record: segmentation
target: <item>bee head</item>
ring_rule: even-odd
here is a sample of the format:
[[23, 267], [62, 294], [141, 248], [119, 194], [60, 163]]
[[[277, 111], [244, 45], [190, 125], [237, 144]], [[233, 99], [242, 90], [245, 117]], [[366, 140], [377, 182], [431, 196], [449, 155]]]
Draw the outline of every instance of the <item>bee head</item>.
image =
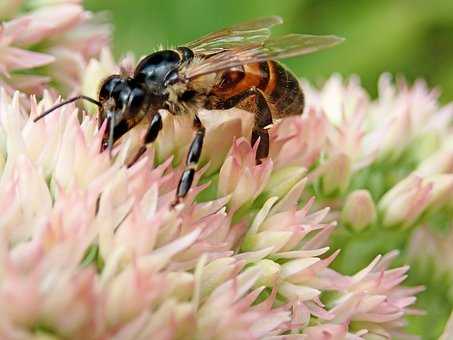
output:
[[108, 133], [104, 135], [102, 149], [108, 148], [111, 150], [114, 142], [130, 129], [139, 118], [141, 119], [147, 106], [145, 89], [132, 78], [126, 78], [119, 75], [113, 75], [104, 80], [100, 88], [99, 95], [99, 101], [101, 105], [99, 119], [100, 125], [107, 118], [107, 129]]

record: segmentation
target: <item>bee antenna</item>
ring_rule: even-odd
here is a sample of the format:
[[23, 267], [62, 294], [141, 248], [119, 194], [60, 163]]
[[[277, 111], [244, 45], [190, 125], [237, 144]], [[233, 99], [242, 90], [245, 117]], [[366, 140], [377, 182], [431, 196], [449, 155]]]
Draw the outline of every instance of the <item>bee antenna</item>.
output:
[[47, 110], [33, 120], [33, 122], [37, 122], [38, 121], [52, 112], [57, 109], [63, 106], [76, 101], [79, 100], [86, 100], [98, 106], [98, 107], [102, 107], [102, 104], [98, 101], [90, 97], [82, 95], [79, 95], [74, 97], [60, 103]]

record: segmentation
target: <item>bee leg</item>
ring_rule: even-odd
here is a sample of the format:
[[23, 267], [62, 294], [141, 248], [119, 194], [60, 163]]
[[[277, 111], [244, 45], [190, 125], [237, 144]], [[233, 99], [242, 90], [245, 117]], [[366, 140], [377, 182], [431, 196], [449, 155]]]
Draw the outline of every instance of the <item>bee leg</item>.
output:
[[267, 129], [264, 129], [268, 126], [272, 124], [272, 115], [266, 99], [263, 93], [259, 89], [255, 89], [255, 93], [254, 97], [255, 99], [253, 103], [254, 107], [249, 107], [248, 110], [254, 113], [254, 126], [252, 131], [251, 142], [253, 146], [259, 138], [259, 144], [257, 149], [256, 158], [256, 163], [260, 164], [262, 159], [267, 157], [269, 153], [269, 134]]
[[218, 103], [212, 108], [217, 109], [228, 109], [233, 107], [237, 107], [255, 114], [255, 121], [251, 138], [251, 144], [254, 145], [259, 137], [260, 141], [256, 155], [256, 163], [260, 164], [262, 158], [267, 158], [269, 151], [269, 135], [267, 129], [264, 128], [271, 124], [272, 124], [272, 114], [264, 94], [261, 90], [255, 87], [253, 87], [245, 91], [230, 98], [223, 102]]
[[201, 155], [205, 133], [205, 128], [197, 116], [195, 116], [193, 124], [196, 130], [196, 134], [190, 146], [187, 156], [186, 160], [185, 169], [182, 174], [179, 181], [176, 193], [176, 197], [173, 206], [177, 205], [187, 194], [190, 189], [192, 185], [195, 173], [196, 168]]
[[153, 116], [147, 130], [143, 140], [143, 144], [142, 145], [136, 154], [133, 159], [128, 165], [128, 167], [132, 166], [144, 153], [146, 150], [146, 145], [155, 141], [159, 133], [162, 128], [162, 118], [159, 112], [156, 112]]

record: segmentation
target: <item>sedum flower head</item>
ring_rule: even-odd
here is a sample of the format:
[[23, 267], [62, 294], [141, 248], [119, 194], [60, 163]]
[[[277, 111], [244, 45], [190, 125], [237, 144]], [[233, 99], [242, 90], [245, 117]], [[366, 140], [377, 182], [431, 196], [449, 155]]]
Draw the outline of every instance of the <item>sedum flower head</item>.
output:
[[[325, 332], [362, 336], [366, 333], [401, 331], [407, 306], [413, 303], [415, 291], [397, 293], [406, 268], [387, 270], [388, 261], [380, 265], [375, 262], [351, 278], [329, 268], [339, 252], [331, 252], [327, 245], [336, 223], [326, 221], [328, 209], [314, 210], [315, 198], [310, 199], [299, 207], [307, 181], [302, 172], [294, 185], [280, 186], [288, 181], [282, 171], [291, 172], [295, 166], [275, 168], [270, 160], [257, 166], [254, 162], [255, 149], [245, 139], [237, 138], [219, 168], [213, 170], [217, 188], [202, 201], [195, 200], [195, 196], [209, 189], [201, 182], [190, 192], [183, 205], [171, 209], [180, 169], [171, 167], [171, 158], [157, 165], [153, 161], [156, 150], [151, 148], [143, 159], [128, 169], [125, 165], [135, 142], [131, 135], [116, 147], [116, 156], [112, 162], [106, 152], [98, 153], [104, 126], [98, 129], [96, 118], [86, 115], [80, 123], [73, 105], [64, 107], [35, 124], [31, 119], [54, 103], [49, 93], [40, 102], [30, 97], [31, 111], [21, 107], [18, 93], [12, 97], [3, 90], [0, 100], [1, 151], [0, 206], [3, 212], [0, 218], [0, 301], [3, 306], [0, 333], [4, 338], [25, 339], [44, 334], [58, 338], [119, 339], [175, 338], [190, 337], [209, 339], [260, 339], [291, 334], [322, 339]], [[209, 126], [218, 133], [217, 127], [235, 115], [230, 113], [227, 120], [221, 116]], [[214, 149], [217, 138], [207, 139], [207, 149]], [[160, 143], [169, 143], [173, 137], [164, 134]], [[326, 299], [323, 294], [328, 292], [336, 298]], [[273, 190], [272, 183], [280, 185], [278, 191]], [[371, 318], [367, 313], [384, 315]], [[197, 176], [208, 169], [208, 164]]]
[[[451, 141], [453, 116], [453, 108], [452, 104], [442, 107], [437, 103], [438, 92], [429, 90], [424, 82], [420, 81], [411, 86], [402, 81], [395, 86], [388, 75], [382, 75], [379, 84], [379, 98], [371, 101], [356, 77], [344, 82], [339, 76], [333, 76], [320, 91], [307, 86], [309, 106], [327, 117], [327, 139], [322, 149], [324, 153], [319, 159], [320, 163], [308, 176], [318, 192], [324, 196], [327, 204], [341, 207], [345, 204], [349, 204], [349, 208], [342, 213], [348, 224], [352, 212], [351, 205], [354, 190], [367, 190], [378, 207], [378, 224], [385, 226], [393, 226], [414, 227], [426, 213], [444, 207], [451, 191], [452, 167]], [[373, 220], [374, 209], [369, 209], [369, 219]]]

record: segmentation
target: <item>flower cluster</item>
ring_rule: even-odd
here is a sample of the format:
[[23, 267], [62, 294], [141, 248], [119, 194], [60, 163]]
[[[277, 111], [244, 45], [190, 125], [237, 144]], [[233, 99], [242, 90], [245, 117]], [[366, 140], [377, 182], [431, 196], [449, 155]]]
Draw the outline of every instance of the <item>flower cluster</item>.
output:
[[[97, 120], [87, 115], [80, 124], [73, 106], [65, 106], [36, 124], [31, 119], [54, 102], [48, 94], [39, 103], [31, 99], [31, 112], [25, 112], [21, 107], [18, 94], [11, 98], [4, 90], [0, 99], [1, 140], [0, 217], [0, 302], [2, 306], [0, 332], [3, 338], [26, 339], [47, 333], [57, 337], [97, 339], [106, 338], [131, 339], [192, 337], [238, 339], [308, 336], [313, 339], [326, 337], [360, 339], [373, 334], [390, 337], [404, 330], [403, 316], [413, 311], [408, 307], [415, 302], [414, 294], [419, 290], [400, 287], [408, 268], [387, 269], [394, 254], [376, 258], [369, 266], [352, 276], [342, 275], [329, 267], [339, 252], [330, 252], [327, 243], [336, 223], [325, 221], [329, 209], [314, 210], [314, 198], [298, 206], [307, 180], [299, 167], [313, 162], [316, 144], [302, 150], [294, 164], [268, 160], [259, 165], [254, 162], [256, 149], [241, 137], [236, 138], [217, 170], [215, 166], [206, 165], [199, 173], [212, 171], [218, 189], [203, 201], [193, 200], [198, 193], [206, 191], [207, 183], [197, 185], [180, 206], [170, 208], [181, 169], [171, 167], [171, 158], [157, 166], [153, 166], [156, 150], [149, 150], [148, 155], [129, 169], [125, 165], [133, 147], [133, 138], [129, 138], [117, 146], [115, 160], [111, 161], [107, 153], [98, 153], [104, 126], [99, 130]], [[220, 125], [235, 126], [240, 136], [242, 129], [239, 112], [226, 112], [208, 126], [214, 136], [206, 139], [208, 150], [213, 150], [217, 140], [214, 132]], [[316, 115], [308, 115], [278, 129], [291, 131], [291, 126], [320, 124]], [[284, 139], [276, 135], [275, 153], [298, 140], [298, 133]], [[162, 135], [160, 143], [174, 143], [173, 134]]]
[[0, 84], [9, 89], [18, 89], [32, 93], [41, 92], [46, 84], [50, 82], [67, 92], [78, 91], [81, 76], [89, 59], [98, 55], [102, 49], [109, 42], [110, 28], [101, 17], [84, 10], [79, 1], [69, 0], [60, 1], [50, 0], [46, 1], [26, 0], [4, 0], [0, 5], [0, 18], [2, 22], [0, 28]]
[[[424, 82], [418, 81], [411, 87], [402, 81], [395, 88], [388, 75], [382, 75], [379, 84], [379, 99], [372, 102], [355, 77], [344, 83], [339, 76], [332, 77], [319, 92], [308, 86], [310, 103], [327, 116], [329, 121], [325, 153], [320, 165], [310, 176], [319, 185], [320, 193], [328, 199], [337, 199], [343, 202], [343, 222], [356, 230], [362, 230], [376, 222], [376, 206], [379, 213], [379, 224], [385, 227], [399, 227], [408, 228], [416, 225], [420, 216], [425, 213], [449, 205], [449, 196], [453, 189], [453, 159], [452, 138], [453, 104], [439, 108], [437, 91], [429, 91]], [[397, 170], [389, 172], [384, 171], [392, 167]]]
[[[131, 55], [117, 65], [107, 46], [110, 26], [82, 8], [79, 0], [9, 0], [0, 4], [0, 102], [0, 307], [0, 339], [164, 339], [187, 338], [214, 339], [385, 339], [406, 337], [406, 315], [421, 314], [413, 305], [422, 287], [403, 287], [409, 266], [391, 268], [391, 263], [399, 254], [397, 250], [386, 252], [404, 242], [405, 260], [428, 268], [436, 262], [436, 274], [453, 282], [450, 250], [453, 184], [453, 104], [439, 107], [438, 94], [420, 80], [411, 86], [400, 80], [394, 85], [387, 74], [380, 78], [378, 99], [372, 100], [356, 78], [331, 77], [320, 90], [303, 81], [307, 101], [304, 114], [277, 120], [270, 128], [270, 155], [260, 165], [255, 162], [257, 146], [249, 144], [254, 116], [242, 110], [213, 111], [201, 110], [198, 114], [207, 131], [194, 186], [180, 205], [172, 206], [185, 155], [193, 135], [191, 117], [174, 116], [162, 110], [163, 126], [158, 138], [135, 165], [126, 167], [138, 148], [147, 125], [141, 124], [124, 135], [115, 146], [112, 159], [99, 149], [106, 124], [97, 120], [94, 107], [87, 104], [85, 113], [68, 104], [34, 124], [33, 118], [57, 103], [55, 92], [48, 85], [55, 85], [65, 93], [81, 93], [96, 98], [100, 81], [112, 73], [130, 75], [136, 62]], [[378, 249], [381, 235], [404, 241]], [[16, 89], [39, 95], [41, 99], [20, 93]], [[453, 306], [451, 291], [446, 294]], [[444, 337], [451, 333], [447, 326]]]

